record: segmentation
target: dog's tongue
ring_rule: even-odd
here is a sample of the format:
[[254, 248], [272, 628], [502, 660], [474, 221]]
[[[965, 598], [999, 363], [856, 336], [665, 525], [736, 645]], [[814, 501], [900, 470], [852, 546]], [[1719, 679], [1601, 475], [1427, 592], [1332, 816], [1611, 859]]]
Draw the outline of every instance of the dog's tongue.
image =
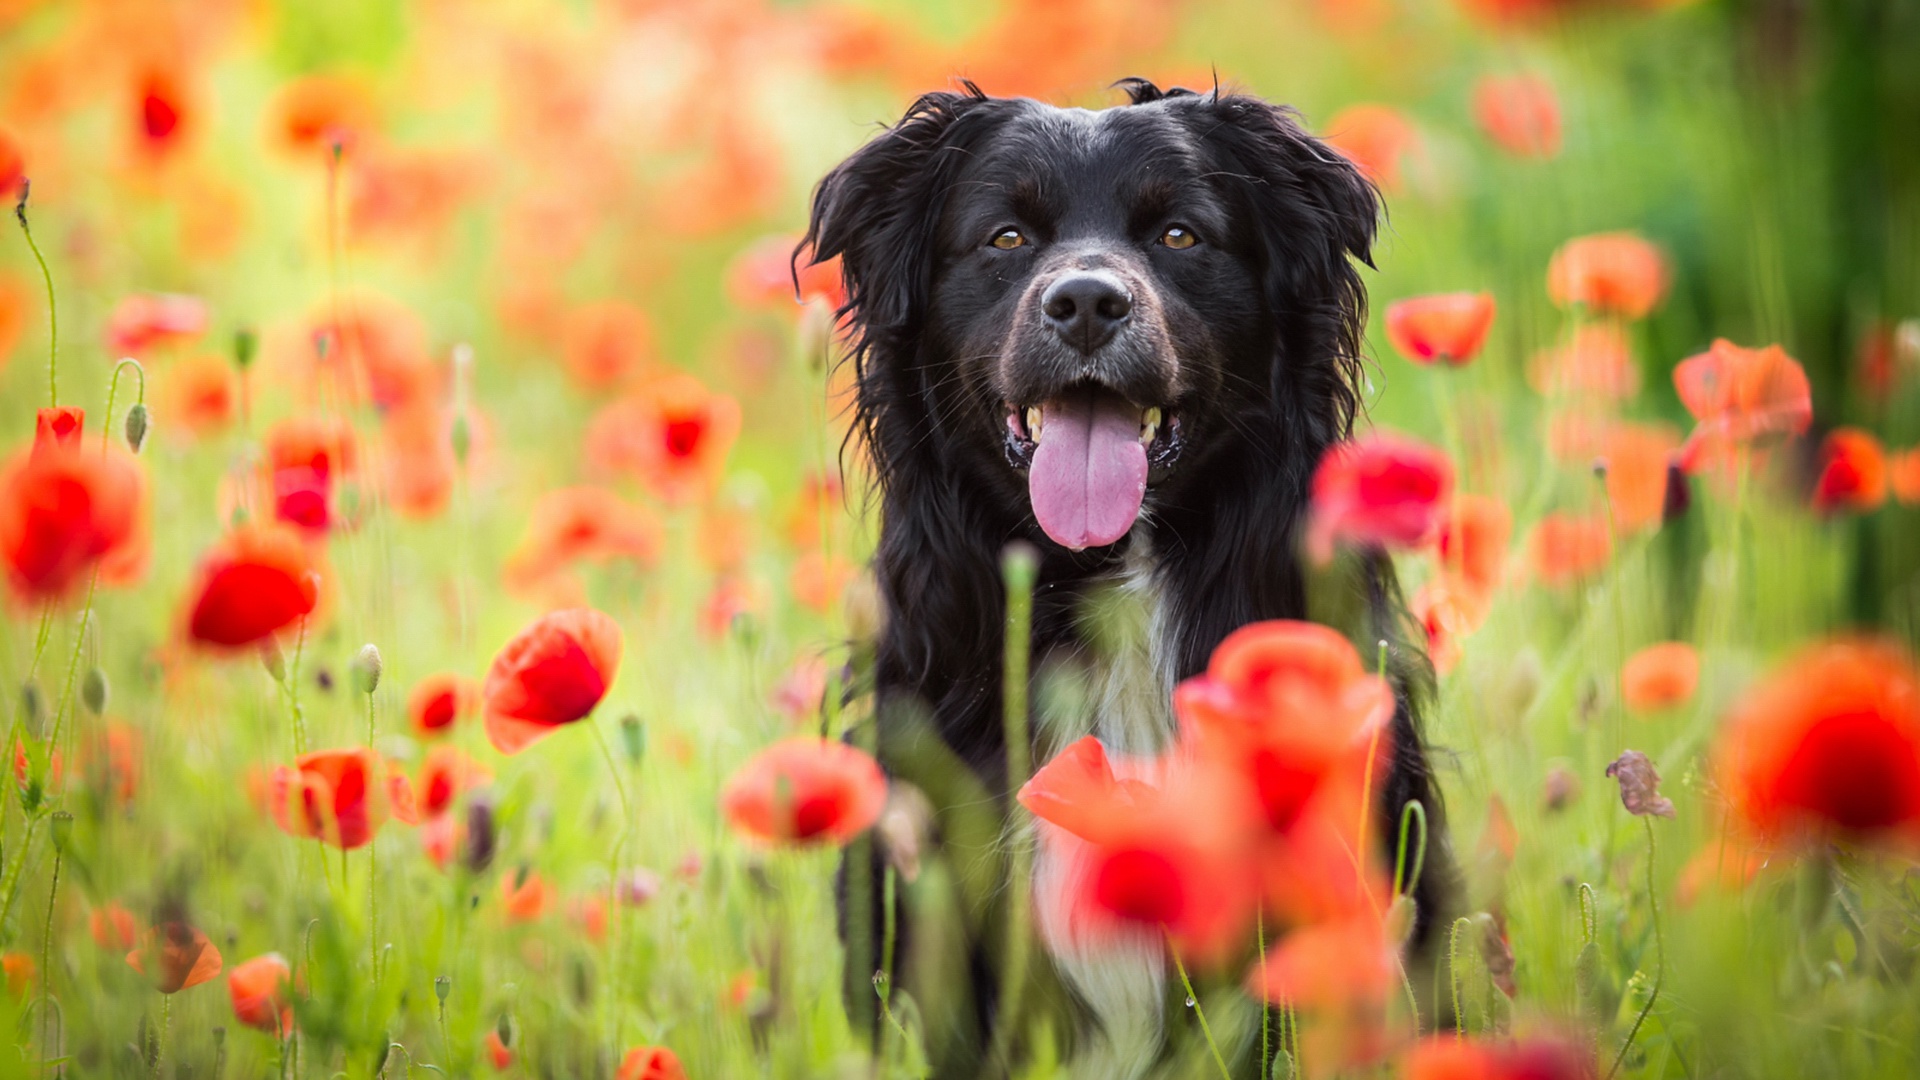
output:
[[1120, 395], [1098, 387], [1076, 387], [1058, 399], [1043, 404], [1041, 438], [1030, 469], [1030, 499], [1036, 518], [1049, 537], [1072, 551], [1111, 544], [1127, 533], [1138, 515], [1145, 491], [1148, 468], [1145, 449], [1139, 440], [1140, 411]]

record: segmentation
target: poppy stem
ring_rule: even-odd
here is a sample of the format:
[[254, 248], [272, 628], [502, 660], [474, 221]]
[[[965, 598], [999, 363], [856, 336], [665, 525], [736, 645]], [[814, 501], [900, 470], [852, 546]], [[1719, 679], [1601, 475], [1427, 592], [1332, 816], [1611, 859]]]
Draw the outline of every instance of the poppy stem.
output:
[[44, 925], [40, 964], [40, 1014], [41, 1075], [45, 1074], [50, 1049], [47, 1040], [47, 1027], [52, 969], [50, 965], [50, 952], [54, 917], [63, 862], [64, 846], [56, 841], [46, 919]]
[[47, 742], [51, 752], [59, 747], [67, 713], [72, 707], [79, 662], [87, 639], [87, 632], [90, 625], [99, 574], [98, 563], [90, 573], [86, 597], [77, 623], [75, 640], [61, 697], [56, 708], [53, 729]]
[[106, 410], [101, 432], [103, 455], [111, 443], [111, 436], [118, 383], [123, 369], [130, 364], [134, 367], [138, 376], [138, 402], [144, 403], [146, 384], [146, 374], [143, 365], [135, 358], [127, 357], [122, 359], [116, 364], [111, 378]]
[[1454, 1016], [1456, 1038], [1465, 1038], [1465, 1015], [1461, 1004], [1462, 986], [1460, 963], [1460, 937], [1462, 929], [1471, 926], [1470, 920], [1463, 916], [1456, 919], [1452, 926], [1449, 939], [1448, 962], [1448, 978]]
[[[1006, 745], [1007, 793], [1011, 797], [1025, 785], [1030, 769], [1029, 703], [1032, 596], [1038, 570], [1038, 556], [1032, 547], [1018, 543], [1009, 545], [1002, 555], [1002, 573], [1006, 588], [1006, 635], [1003, 662], [1003, 732]], [[1029, 939], [1028, 925], [1031, 881], [1031, 834], [1021, 813], [1010, 805], [1007, 812], [1007, 842], [1010, 855], [1004, 964], [1001, 974], [1000, 1006], [989, 1060], [997, 1062], [1005, 1075], [1012, 1075], [1011, 1053], [1015, 1034], [1014, 1019], [1022, 1016], [1022, 1000], [1027, 974]]]
[[[1269, 1017], [1270, 1007], [1263, 1002], [1261, 1008], [1260, 1027], [1261, 1047], [1260, 1070], [1260, 1080], [1269, 1080], [1271, 1073], [1270, 1068]], [[1260, 982], [1262, 986], [1267, 986], [1267, 952], [1264, 928], [1264, 905], [1259, 903], [1256, 907], [1256, 941], [1260, 970]]]
[[1166, 938], [1168, 950], [1185, 991], [1187, 1001], [1194, 1010], [1202, 1031], [1203, 1037], [1224, 1080], [1233, 1080], [1215, 1041], [1204, 1013], [1204, 1009], [1195, 992], [1187, 972], [1171, 937], [1163, 926], [1163, 934]]
[[16, 217], [28, 245], [41, 271], [48, 302], [49, 328], [49, 351], [48, 368], [49, 390], [49, 406], [57, 407], [57, 380], [58, 326], [56, 296], [49, 268], [32, 234], [26, 210], [27, 192], [23, 190], [16, 208]]
[[[1390, 716], [1386, 723], [1376, 725], [1369, 742], [1365, 763], [1359, 824], [1357, 869], [1364, 882], [1366, 871], [1372, 810], [1372, 788], [1382, 731], [1391, 721]], [[1376, 672], [1380, 678], [1385, 679], [1388, 642], [1384, 639], [1379, 639]]]
[[1643, 817], [1648, 842], [1647, 889], [1656, 948], [1656, 963], [1652, 988], [1646, 1001], [1636, 1016], [1607, 1074], [1606, 1080], [1611, 1080], [1618, 1072], [1640, 1029], [1657, 1002], [1664, 978], [1664, 940], [1659, 919], [1659, 910], [1655, 879], [1656, 840], [1651, 817]]
[[156, 1080], [164, 1076], [164, 1067], [170, 1035], [172, 994], [163, 994], [162, 1003], [162, 1022], [158, 1045], [155, 1053], [151, 1075]]

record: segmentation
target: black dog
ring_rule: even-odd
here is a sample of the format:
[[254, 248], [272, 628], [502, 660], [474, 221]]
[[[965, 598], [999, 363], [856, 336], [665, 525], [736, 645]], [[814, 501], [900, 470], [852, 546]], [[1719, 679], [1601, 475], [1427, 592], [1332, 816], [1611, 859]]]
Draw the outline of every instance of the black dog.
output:
[[[1166, 695], [1175, 681], [1202, 672], [1214, 647], [1232, 630], [1258, 619], [1310, 617], [1336, 624], [1371, 655], [1375, 640], [1401, 641], [1398, 594], [1384, 558], [1348, 562], [1344, 579], [1318, 583], [1298, 555], [1312, 471], [1324, 451], [1348, 434], [1356, 414], [1366, 293], [1354, 262], [1368, 263], [1380, 208], [1374, 187], [1345, 159], [1306, 133], [1290, 111], [1244, 95], [1170, 90], [1127, 79], [1130, 105], [1095, 112], [965, 92], [928, 94], [819, 184], [802, 253], [841, 258], [858, 391], [856, 427], [877, 476], [882, 525], [875, 566], [886, 617], [874, 660], [882, 762], [931, 794], [954, 877], [940, 897], [900, 905], [899, 980], [920, 1004], [940, 1075], [975, 1076], [993, 1023], [1002, 913], [983, 913], [1004, 892], [995, 831], [961, 819], [968, 808], [1008, 806], [1001, 695], [1006, 610], [999, 561], [1009, 541], [1027, 540], [1041, 552], [1032, 648], [1036, 670], [1073, 671], [1093, 696], [1042, 731], [1037, 751], [1093, 729], [1118, 749], [1147, 750], [1168, 733]], [[1379, 818], [1390, 832], [1410, 799], [1441, 818], [1414, 718], [1426, 667], [1418, 651], [1397, 647], [1396, 748]], [[1443, 908], [1448, 879], [1444, 838], [1437, 834], [1417, 898], [1425, 925]], [[1065, 970], [1065, 995], [1035, 989], [1028, 1003], [1066, 999], [1101, 1015], [1099, 977]], [[1088, 614], [1119, 595], [1143, 613], [1132, 631], [1104, 641]], [[871, 962], [855, 972], [856, 1019], [872, 1023]], [[849, 940], [850, 966], [880, 955], [871, 941]], [[928, 908], [953, 915], [932, 944]], [[971, 993], [968, 1007], [940, 1007], [957, 986]], [[867, 911], [878, 911], [877, 876], [866, 877]]]

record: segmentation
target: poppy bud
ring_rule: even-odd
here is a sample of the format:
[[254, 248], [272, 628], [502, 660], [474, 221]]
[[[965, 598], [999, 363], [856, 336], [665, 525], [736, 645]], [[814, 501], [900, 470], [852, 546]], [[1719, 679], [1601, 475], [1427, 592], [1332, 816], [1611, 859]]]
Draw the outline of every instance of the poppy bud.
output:
[[258, 339], [255, 331], [249, 327], [242, 327], [235, 331], [233, 345], [233, 353], [236, 366], [244, 371], [250, 367], [256, 355]]
[[375, 1064], [374, 1074], [376, 1077], [384, 1075], [384, 1067], [390, 1054], [393, 1045], [390, 1032], [383, 1032], [382, 1045]]
[[148, 409], [143, 402], [137, 402], [129, 409], [125, 420], [124, 433], [127, 444], [133, 453], [137, 454], [141, 451], [149, 429], [150, 418]]
[[629, 713], [621, 718], [620, 726], [623, 748], [631, 764], [637, 767], [643, 760], [646, 748], [646, 732], [643, 724], [637, 715]]
[[276, 682], [284, 683], [286, 674], [284, 656], [275, 639], [270, 636], [261, 642], [259, 650], [263, 665]]
[[464, 467], [466, 463], [471, 443], [470, 425], [466, 415], [463, 411], [454, 420], [451, 431], [450, 440], [457, 464]]
[[1669, 523], [1685, 515], [1690, 508], [1692, 499], [1690, 483], [1686, 474], [1677, 461], [1669, 462], [1662, 511], [1662, 523]]
[[472, 872], [483, 872], [492, 862], [495, 852], [494, 815], [490, 802], [476, 798], [468, 807], [468, 825], [465, 851], [463, 857], [464, 865]]
[[502, 1045], [510, 1048], [512, 1044], [512, 1027], [510, 1015], [503, 1012], [498, 1018], [495, 1030]]
[[16, 217], [22, 229], [29, 228], [26, 212], [30, 189], [30, 179], [22, 178], [20, 182], [20, 188], [15, 208]]
[[42, 714], [42, 699], [37, 683], [30, 681], [22, 685], [21, 698], [21, 710], [30, 731], [38, 736]]
[[98, 716], [103, 714], [108, 699], [109, 687], [104, 673], [97, 667], [93, 667], [88, 670], [83, 679], [81, 694], [83, 703], [93, 715]]
[[50, 831], [52, 842], [58, 851], [65, 853], [69, 851], [74, 819], [72, 813], [63, 810], [54, 812], [51, 816]]
[[364, 694], [370, 695], [374, 693], [379, 683], [383, 668], [381, 655], [375, 644], [369, 643], [361, 647], [352, 663], [352, 672], [355, 688]]
[[438, 1003], [444, 1005], [450, 993], [451, 981], [450, 977], [446, 975], [440, 975], [434, 979], [434, 990]]

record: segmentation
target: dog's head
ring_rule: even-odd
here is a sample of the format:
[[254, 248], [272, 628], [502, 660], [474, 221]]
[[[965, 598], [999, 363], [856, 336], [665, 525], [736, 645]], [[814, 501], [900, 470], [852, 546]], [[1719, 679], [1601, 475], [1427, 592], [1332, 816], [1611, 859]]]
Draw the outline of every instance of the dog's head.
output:
[[1278, 470], [1305, 456], [1306, 464], [1351, 424], [1365, 293], [1351, 260], [1367, 261], [1379, 210], [1374, 189], [1348, 161], [1307, 134], [1290, 111], [1246, 96], [1170, 90], [1129, 79], [1129, 106], [1091, 112], [986, 96], [975, 89], [923, 96], [900, 121], [829, 173], [817, 192], [803, 253], [842, 259], [860, 388], [859, 419], [883, 476], [910, 447], [936, 445], [946, 470], [963, 470], [1011, 502], [1026, 500], [1045, 535], [1070, 550], [1100, 547], [1120, 540], [1154, 498], [1173, 498], [1201, 483], [1218, 455], [1248, 454]]

